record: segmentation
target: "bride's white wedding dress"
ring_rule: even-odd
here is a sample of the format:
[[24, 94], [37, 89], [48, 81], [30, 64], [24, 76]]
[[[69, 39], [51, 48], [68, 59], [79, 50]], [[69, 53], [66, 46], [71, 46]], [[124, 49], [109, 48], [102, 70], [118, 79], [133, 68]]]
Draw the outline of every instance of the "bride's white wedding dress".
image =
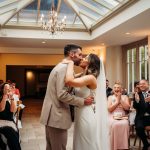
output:
[[75, 120], [74, 135], [73, 146], [73, 150], [110, 150], [109, 134], [108, 115], [107, 105], [106, 90], [106, 80], [103, 62], [100, 59], [100, 74], [97, 79], [97, 87], [95, 91], [92, 90], [85, 86], [85, 87], [80, 88], [76, 88], [75, 93], [75, 95], [81, 97], [85, 98], [89, 96], [90, 95], [94, 95], [94, 99], [96, 103], [95, 106], [96, 110], [95, 114], [92, 106], [75, 107]]
[[[95, 115], [93, 107], [91, 104], [90, 106], [76, 107], [75, 110], [75, 120], [74, 133], [73, 150], [100, 150], [100, 148], [98, 148], [97, 128], [96, 119], [96, 113]], [[75, 95], [81, 97], [85, 98], [91, 95], [91, 90], [87, 87], [86, 86], [81, 88], [76, 88], [75, 93]]]

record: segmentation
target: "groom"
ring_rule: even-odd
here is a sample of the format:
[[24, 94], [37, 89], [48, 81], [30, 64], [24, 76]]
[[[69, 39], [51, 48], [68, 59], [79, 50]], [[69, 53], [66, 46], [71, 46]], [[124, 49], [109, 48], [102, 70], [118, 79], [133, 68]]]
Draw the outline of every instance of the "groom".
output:
[[[50, 74], [48, 81], [46, 94], [45, 97], [42, 109], [41, 116], [40, 121], [41, 119], [41, 123], [45, 125], [46, 133], [46, 141], [47, 143], [46, 150], [66, 150], [67, 138], [67, 129], [69, 129], [71, 125], [72, 121], [71, 122], [71, 117], [69, 104], [74, 105], [79, 107], [85, 105], [91, 105], [93, 101], [93, 100], [90, 96], [85, 99], [70, 94], [67, 87], [65, 86], [65, 82], [64, 82], [67, 69], [67, 64], [61, 63], [57, 64]], [[71, 60], [75, 62], [73, 63], [78, 66], [79, 65], [81, 60], [82, 60], [82, 49], [80, 46], [71, 44], [70, 45], [66, 45], [64, 48], [64, 53], [65, 59]]]

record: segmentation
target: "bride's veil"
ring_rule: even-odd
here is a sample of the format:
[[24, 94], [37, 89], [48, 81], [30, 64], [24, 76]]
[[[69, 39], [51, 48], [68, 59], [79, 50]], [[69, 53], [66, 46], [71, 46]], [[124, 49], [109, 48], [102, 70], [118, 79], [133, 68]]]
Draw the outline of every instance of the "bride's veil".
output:
[[97, 85], [95, 101], [96, 101], [96, 112], [97, 124], [97, 128], [98, 144], [99, 150], [110, 150], [109, 130], [108, 117], [107, 103], [106, 92], [106, 79], [105, 75], [104, 66], [102, 61], [100, 58], [100, 73], [97, 79]]

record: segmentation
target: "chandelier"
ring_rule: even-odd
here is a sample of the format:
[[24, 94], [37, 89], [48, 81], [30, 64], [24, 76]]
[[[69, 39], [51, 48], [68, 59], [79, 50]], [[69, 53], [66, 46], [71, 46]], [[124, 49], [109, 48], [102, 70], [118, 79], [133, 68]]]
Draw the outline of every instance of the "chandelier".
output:
[[43, 29], [49, 31], [51, 35], [52, 34], [53, 35], [58, 33], [58, 32], [62, 33], [65, 29], [66, 25], [66, 17], [65, 15], [61, 21], [58, 21], [58, 15], [56, 10], [55, 12], [54, 1], [52, 1], [52, 5], [50, 13], [49, 11], [47, 17], [45, 17], [43, 13], [41, 16], [41, 20], [42, 26]]

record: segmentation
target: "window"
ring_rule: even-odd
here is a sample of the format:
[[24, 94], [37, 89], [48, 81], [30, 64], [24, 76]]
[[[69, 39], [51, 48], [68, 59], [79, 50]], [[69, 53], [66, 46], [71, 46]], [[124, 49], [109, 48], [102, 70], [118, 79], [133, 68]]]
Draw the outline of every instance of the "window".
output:
[[128, 93], [133, 91], [134, 89], [134, 82], [137, 81], [142, 80], [140, 79], [145, 79], [149, 80], [149, 75], [148, 52], [148, 41], [149, 40], [146, 39], [136, 42], [123, 46], [123, 50], [125, 50], [126, 54], [126, 79], [127, 83]]
[[139, 47], [139, 75], [140, 75], [139, 79], [148, 79], [146, 80], [150, 79], [148, 77], [148, 45], [143, 46]]
[[137, 79], [136, 72], [136, 48], [134, 48], [132, 49], [127, 51], [127, 65], [128, 79], [128, 84], [129, 82], [128, 87], [128, 91], [132, 91], [134, 88], [134, 83]]

